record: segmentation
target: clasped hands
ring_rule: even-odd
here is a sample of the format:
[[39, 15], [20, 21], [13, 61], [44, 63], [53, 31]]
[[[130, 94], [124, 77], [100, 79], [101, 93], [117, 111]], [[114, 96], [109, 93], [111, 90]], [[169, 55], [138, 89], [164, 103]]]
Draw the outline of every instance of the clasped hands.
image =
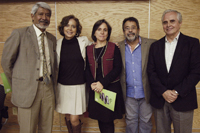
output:
[[99, 81], [97, 82], [93, 82], [91, 85], [91, 89], [96, 92], [98, 92], [98, 93], [102, 91], [104, 87], [103, 86]]
[[169, 90], [165, 91], [162, 95], [165, 100], [169, 103], [172, 103], [177, 99], [178, 95], [175, 91], [176, 90]]

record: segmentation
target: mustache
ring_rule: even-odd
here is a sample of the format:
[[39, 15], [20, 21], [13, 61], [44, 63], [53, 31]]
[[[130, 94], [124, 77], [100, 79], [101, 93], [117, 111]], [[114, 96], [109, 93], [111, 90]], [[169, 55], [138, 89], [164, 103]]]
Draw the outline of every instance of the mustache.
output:
[[135, 33], [128, 33], [127, 35], [129, 36], [130, 35], [135, 35]]
[[40, 20], [39, 23], [49, 23], [49, 21], [47, 20]]

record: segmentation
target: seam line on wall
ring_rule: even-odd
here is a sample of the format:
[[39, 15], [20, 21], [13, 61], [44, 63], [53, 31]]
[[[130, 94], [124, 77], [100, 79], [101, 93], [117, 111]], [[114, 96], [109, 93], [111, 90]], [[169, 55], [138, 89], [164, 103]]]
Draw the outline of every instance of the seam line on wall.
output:
[[56, 40], [57, 38], [57, 14], [56, 11], [57, 13], [56, 3], [55, 1], [55, 23], [56, 35]]
[[152, 0], [149, 0], [149, 13], [148, 26], [148, 39], [150, 35], [150, 1]]

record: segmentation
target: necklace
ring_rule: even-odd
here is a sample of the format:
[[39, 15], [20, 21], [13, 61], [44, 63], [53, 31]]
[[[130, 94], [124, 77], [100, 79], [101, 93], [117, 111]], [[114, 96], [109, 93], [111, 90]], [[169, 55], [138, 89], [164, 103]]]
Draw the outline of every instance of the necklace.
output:
[[98, 67], [98, 61], [101, 55], [104, 50], [105, 46], [101, 49], [101, 50], [98, 56], [97, 58], [96, 55], [97, 57], [96, 53], [97, 55], [96, 50], [95, 48], [95, 54], [96, 52], [95, 56], [95, 60], [96, 70]]

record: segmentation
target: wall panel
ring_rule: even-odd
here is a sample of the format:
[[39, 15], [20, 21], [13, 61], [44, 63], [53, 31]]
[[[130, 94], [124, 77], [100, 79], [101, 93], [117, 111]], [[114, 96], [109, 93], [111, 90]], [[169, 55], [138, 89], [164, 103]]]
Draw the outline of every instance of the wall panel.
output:
[[[91, 41], [91, 37], [92, 28], [95, 22], [100, 19], [105, 19], [109, 22], [112, 27], [111, 41], [116, 42], [120, 41], [124, 39], [123, 36], [122, 28], [121, 27], [123, 19], [127, 17], [134, 16], [139, 19], [141, 27], [141, 35], [148, 37], [148, 28], [147, 30], [148, 25], [148, 12], [149, 8], [148, 1], [125, 1], [127, 2], [121, 1], [103, 1], [105, 2], [99, 1], [94, 1], [96, 2], [90, 1], [74, 1], [76, 2], [71, 1], [69, 2], [56, 2], [57, 12], [57, 24], [58, 22], [58, 25], [63, 17], [68, 15], [73, 14], [79, 19], [83, 27], [82, 33], [81, 35], [87, 36]], [[61, 37], [58, 32], [58, 38], [60, 38]]]
[[[31, 9], [34, 3], [36, 2], [14, 2], [12, 3], [1, 3], [0, 6], [0, 42], [5, 42], [6, 40], [10, 35], [13, 30], [13, 29], [20, 28], [24, 27], [29, 26], [32, 24], [31, 13]], [[55, 7], [54, 9], [55, 5], [54, 2], [48, 2], [52, 10], [51, 24], [47, 30], [48, 31], [55, 35]]]
[[199, 5], [200, 7], [200, 1], [198, 0], [167, 0], [169, 1], [163, 0], [151, 0], [150, 20], [150, 28], [151, 26], [150, 33], [150, 37], [158, 39], [164, 36], [164, 33], [162, 28], [161, 19], [163, 12], [167, 9], [174, 9], [179, 11], [182, 15], [183, 19], [181, 28], [181, 32], [182, 32], [187, 35], [195, 37], [200, 39], [200, 34], [199, 29], [200, 31], [200, 25], [199, 20], [200, 22], [200, 16], [199, 12], [200, 10]]

